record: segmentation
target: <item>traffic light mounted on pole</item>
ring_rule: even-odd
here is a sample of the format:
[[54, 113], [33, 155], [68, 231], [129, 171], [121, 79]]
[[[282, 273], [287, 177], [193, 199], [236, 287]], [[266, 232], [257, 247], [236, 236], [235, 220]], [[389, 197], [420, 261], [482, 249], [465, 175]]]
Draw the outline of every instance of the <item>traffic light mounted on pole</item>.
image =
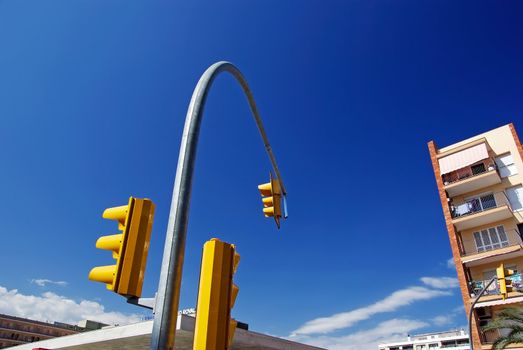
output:
[[508, 293], [512, 292], [512, 281], [513, 280], [506, 278], [511, 276], [517, 272], [516, 270], [507, 269], [505, 268], [503, 263], [501, 263], [499, 267], [496, 270], [496, 272], [498, 280], [500, 292], [501, 295], [503, 300], [504, 300], [508, 297]]
[[97, 248], [112, 251], [117, 264], [111, 265], [94, 267], [89, 274], [89, 280], [105, 283], [108, 289], [128, 298], [135, 297], [139, 298], [141, 295], [147, 256], [154, 215], [155, 205], [151, 200], [130, 197], [127, 205], [105, 209], [103, 213], [103, 218], [117, 221], [121, 233], [113, 235], [100, 237], [95, 244]]
[[273, 178], [271, 173], [269, 182], [259, 185], [258, 188], [262, 197], [262, 201], [264, 206], [263, 210], [265, 217], [273, 217], [276, 223], [278, 228], [280, 228], [280, 221], [282, 217], [282, 207], [281, 202], [282, 196], [280, 184], [279, 180]]
[[233, 282], [233, 277], [239, 263], [240, 256], [236, 251], [234, 245], [213, 238], [204, 244], [201, 267], [195, 328], [193, 349], [220, 350], [229, 349], [232, 344], [237, 322], [231, 318], [231, 310], [234, 305], [239, 289]]

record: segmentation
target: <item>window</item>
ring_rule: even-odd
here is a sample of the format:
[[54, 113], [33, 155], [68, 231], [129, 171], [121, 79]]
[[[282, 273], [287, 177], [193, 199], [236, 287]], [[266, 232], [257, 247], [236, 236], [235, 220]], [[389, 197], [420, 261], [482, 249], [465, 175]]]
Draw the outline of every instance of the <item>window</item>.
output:
[[488, 194], [486, 195], [485, 195], [474, 198], [469, 199], [466, 201], [473, 212], [479, 211], [487, 209], [496, 207], [496, 202], [493, 194]]
[[483, 162], [475, 165], [472, 165], [471, 168], [472, 174], [475, 175], [483, 173], [486, 171], [485, 166], [485, 165]]
[[506, 177], [517, 174], [517, 169], [512, 156], [509, 152], [508, 154], [502, 155], [496, 158], [495, 161], [498, 167], [499, 171], [501, 177]]
[[471, 201], [473, 209], [479, 210], [483, 210], [496, 207], [496, 202], [493, 194], [488, 194], [474, 199]]
[[452, 207], [452, 218], [477, 212], [496, 207], [497, 206], [494, 194], [490, 193], [465, 199], [465, 203], [460, 204]]
[[[476, 311], [477, 316], [479, 319], [479, 324], [481, 327], [485, 326], [489, 323], [492, 318], [491, 309], [490, 307], [487, 307], [483, 308], [478, 308]], [[495, 271], [494, 269], [494, 273], [495, 275]]]
[[503, 226], [502, 225], [490, 228], [479, 231], [473, 233], [476, 246], [478, 252], [482, 252], [500, 248], [508, 246], [509, 244], [507, 236]]
[[506, 193], [513, 211], [519, 211], [523, 209], [523, 186], [519, 185], [521, 186], [518, 186], [506, 189]]

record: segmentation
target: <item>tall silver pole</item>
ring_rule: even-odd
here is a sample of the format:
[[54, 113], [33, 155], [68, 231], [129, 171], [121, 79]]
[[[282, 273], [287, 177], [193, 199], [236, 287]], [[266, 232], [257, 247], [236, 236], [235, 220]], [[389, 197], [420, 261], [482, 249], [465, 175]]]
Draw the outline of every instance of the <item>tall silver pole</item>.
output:
[[176, 325], [185, 248], [186, 236], [189, 217], [189, 212], [192, 181], [196, 157], [197, 145], [204, 106], [209, 90], [216, 76], [222, 72], [228, 72], [233, 75], [240, 84], [246, 96], [259, 131], [274, 171], [280, 182], [282, 193], [285, 197], [286, 192], [276, 161], [266, 135], [255, 101], [246, 81], [240, 71], [232, 64], [228, 62], [217, 62], [208, 68], [201, 77], [193, 93], [187, 113], [180, 149], [167, 230], [161, 271], [156, 301], [151, 343], [151, 350], [157, 350], [174, 349]]

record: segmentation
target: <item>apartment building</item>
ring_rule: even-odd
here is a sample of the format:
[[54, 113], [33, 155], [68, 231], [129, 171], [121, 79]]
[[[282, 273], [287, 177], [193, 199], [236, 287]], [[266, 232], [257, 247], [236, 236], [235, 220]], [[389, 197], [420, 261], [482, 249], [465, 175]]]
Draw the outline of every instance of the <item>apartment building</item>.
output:
[[54, 323], [54, 324], [43, 322], [12, 316], [0, 314], [0, 349], [51, 338], [74, 334], [84, 330], [83, 328], [76, 326], [60, 323]]
[[[429, 150], [440, 198], [464, 304], [467, 314], [473, 300], [488, 280], [496, 274], [495, 269], [502, 263], [507, 267], [523, 272], [523, 245], [521, 233], [523, 232], [523, 149], [513, 124], [509, 124], [443, 148], [438, 148], [433, 140], [428, 143]], [[506, 307], [523, 306], [523, 289], [521, 289], [521, 276], [519, 273], [512, 277], [514, 289], [504, 301], [501, 297], [497, 280], [477, 303], [473, 315], [472, 339], [475, 349], [490, 349], [493, 341], [499, 336], [498, 332], [482, 332], [480, 327], [489, 323], [499, 311]]]
[[451, 350], [470, 350], [468, 333], [467, 335], [464, 330], [454, 330], [456, 331], [451, 331], [430, 333], [408, 336], [406, 340], [402, 341], [382, 344], [379, 345], [379, 350], [436, 350], [440, 349]]

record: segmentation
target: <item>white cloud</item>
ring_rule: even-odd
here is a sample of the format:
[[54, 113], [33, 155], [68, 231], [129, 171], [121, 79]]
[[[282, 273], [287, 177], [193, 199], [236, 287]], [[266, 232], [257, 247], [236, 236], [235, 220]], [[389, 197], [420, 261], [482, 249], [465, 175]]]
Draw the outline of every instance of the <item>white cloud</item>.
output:
[[105, 307], [96, 301], [82, 300], [78, 302], [63, 296], [50, 292], [46, 292], [39, 296], [22, 294], [15, 289], [8, 290], [0, 285], [0, 313], [43, 321], [57, 321], [67, 323], [74, 324], [83, 319], [87, 319], [97, 321], [108, 324], [118, 324], [122, 325], [139, 322], [141, 317], [139, 314], [127, 314], [111, 311], [105, 311]]
[[358, 322], [367, 319], [376, 314], [394, 311], [403, 306], [406, 306], [418, 301], [431, 299], [436, 297], [452, 295], [451, 291], [436, 290], [418, 286], [397, 290], [385, 298], [370, 305], [350, 311], [340, 313], [325, 317], [318, 318], [307, 322], [293, 332], [292, 335], [302, 335], [322, 333], [323, 334], [352, 326]]
[[442, 326], [451, 324], [452, 323], [454, 319], [453, 315], [440, 315], [435, 317], [431, 320], [435, 326]]
[[408, 334], [415, 330], [429, 326], [429, 324], [423, 321], [404, 319], [392, 319], [378, 324], [375, 328], [341, 336], [324, 336], [296, 335], [289, 337], [289, 339], [332, 350], [374, 350], [378, 349], [378, 344], [404, 340]]
[[67, 286], [68, 283], [64, 281], [54, 281], [47, 279], [33, 279], [29, 282], [39, 285], [37, 286], [45, 287], [47, 283], [48, 284], [54, 284], [60, 286]]
[[439, 289], [443, 289], [454, 288], [458, 287], [459, 285], [457, 278], [451, 277], [422, 277], [420, 280], [425, 284], [433, 288]]
[[454, 270], [455, 268], [455, 263], [454, 258], [451, 258], [447, 260], [446, 263], [447, 268], [452, 269]]
[[451, 312], [454, 314], [459, 314], [463, 313], [464, 314], [466, 313], [465, 309], [463, 305], [460, 305], [453, 308]]
[[443, 326], [450, 325], [455, 322], [455, 317], [459, 315], [463, 315], [464, 314], [464, 310], [463, 306], [458, 306], [454, 308], [451, 311], [444, 315], [440, 315], [435, 317], [431, 319], [432, 323], [437, 326]]

